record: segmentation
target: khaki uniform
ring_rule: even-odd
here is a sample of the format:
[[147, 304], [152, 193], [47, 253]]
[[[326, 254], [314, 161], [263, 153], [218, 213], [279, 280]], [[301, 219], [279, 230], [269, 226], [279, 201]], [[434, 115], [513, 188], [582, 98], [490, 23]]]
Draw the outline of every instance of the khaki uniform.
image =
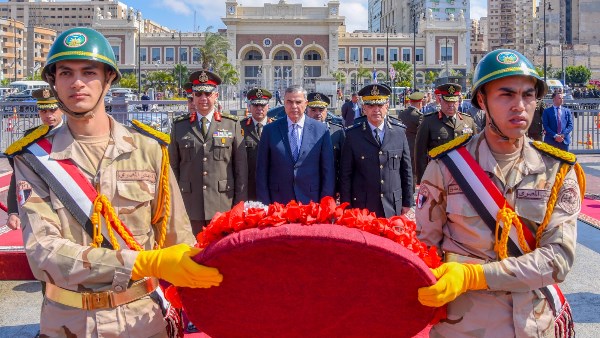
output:
[[[256, 130], [256, 126], [251, 117], [248, 117], [240, 121], [240, 125], [243, 132], [243, 142], [246, 150], [248, 174], [248, 195], [247, 199], [251, 201], [256, 201], [256, 161], [258, 148], [258, 144], [260, 140]], [[269, 118], [267, 122], [272, 122]]]
[[468, 134], [474, 134], [478, 132], [475, 122], [470, 116], [459, 113], [455, 115], [458, 123], [454, 124], [443, 112], [436, 112], [436, 113], [425, 115], [423, 121], [419, 127], [416, 135], [414, 152], [415, 156], [416, 178], [416, 184], [420, 184], [421, 178], [429, 161], [428, 154], [429, 150], [446, 143], [461, 135]]
[[170, 162], [180, 187], [183, 199], [189, 216], [192, 221], [210, 221], [216, 212], [224, 212], [231, 209], [238, 202], [247, 200], [248, 177], [247, 156], [239, 122], [235, 117], [228, 115], [220, 115], [215, 112], [208, 129], [206, 138], [202, 136], [200, 121], [200, 115], [192, 121], [190, 117], [195, 115], [186, 114], [175, 119], [172, 129], [171, 140], [169, 147]]
[[[489, 290], [468, 291], [448, 304], [448, 318], [434, 326], [430, 337], [554, 337], [553, 314], [544, 296], [538, 289], [544, 286], [562, 282], [571, 268], [575, 257], [577, 217], [581, 207], [580, 192], [574, 170], [570, 170], [558, 194], [557, 203], [548, 225], [542, 235], [539, 248], [528, 254], [517, 257], [510, 257], [499, 262], [494, 249], [494, 234], [482, 220], [458, 186], [441, 160], [433, 160], [429, 164], [422, 178], [419, 195], [422, 205], [416, 209], [417, 232], [419, 239], [428, 245], [440, 248], [442, 252], [450, 252], [487, 261], [483, 267]], [[543, 219], [552, 187], [561, 162], [541, 152], [525, 142], [522, 158], [510, 172], [506, 181], [482, 134], [478, 134], [467, 145], [467, 149], [504, 195], [508, 202], [534, 234]]]
[[[27, 196], [20, 208], [25, 249], [35, 278], [69, 290], [80, 292], [86, 291], [95, 292], [111, 290], [115, 292], [125, 291], [131, 283], [131, 272], [138, 253], [124, 248], [118, 251], [90, 247], [91, 238], [39, 176], [30, 169], [20, 156], [15, 156], [15, 172], [18, 191]], [[111, 131], [112, 139], [108, 144], [99, 174], [99, 191], [107, 196], [119, 217], [129, 229], [139, 244], [146, 250], [152, 249], [155, 244], [155, 225], [151, 225], [151, 218], [157, 207], [157, 184], [161, 169], [162, 153], [158, 142], [118, 123], [111, 118]], [[111, 309], [88, 311], [70, 307], [45, 299], [41, 308], [40, 330], [41, 336], [82, 337], [118, 336], [137, 337], [166, 337], [165, 322], [159, 305], [148, 296]], [[75, 141], [68, 127], [58, 128], [49, 140], [53, 143], [50, 159], [70, 159], [79, 166], [84, 176], [91, 182], [97, 174], [79, 144]], [[171, 216], [167, 226], [166, 246], [182, 243], [194, 244], [195, 242], [174, 175], [171, 173], [170, 183], [171, 197]]]

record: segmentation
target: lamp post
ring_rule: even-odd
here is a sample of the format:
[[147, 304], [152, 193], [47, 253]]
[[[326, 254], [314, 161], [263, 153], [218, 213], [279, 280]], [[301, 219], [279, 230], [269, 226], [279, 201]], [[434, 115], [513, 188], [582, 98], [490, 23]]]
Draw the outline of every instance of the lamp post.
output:
[[[547, 56], [546, 35], [546, 0], [543, 0], [543, 53], [544, 73], [544, 81], [546, 81], [547, 77]], [[551, 4], [548, 4], [548, 11], [552, 11]]]
[[142, 94], [141, 93], [141, 48], [140, 44], [141, 26], [141, 11], [131, 8], [130, 7], [127, 19], [128, 23], [132, 21], [132, 20], [137, 21], [138, 26], [137, 39], [137, 69], [138, 95]]
[[14, 81], [17, 81], [17, 59], [18, 61], [17, 52], [17, 47], [16, 28], [16, 22], [14, 19], [10, 19], [13, 20], [9, 22], [9, 27], [12, 26], [13, 30], [13, 42], [14, 60], [13, 64], [14, 76]]
[[[178, 96], [180, 95], [181, 91], [181, 62], [180, 64], [181, 58], [180, 59], [181, 53], [181, 42], [182, 44], [181, 35], [181, 31], [178, 31], [179, 39], [179, 47], [177, 53], [177, 60], [176, 64], [177, 70], [178, 92]], [[172, 37], [172, 39], [175, 39], [175, 36], [173, 32]]]

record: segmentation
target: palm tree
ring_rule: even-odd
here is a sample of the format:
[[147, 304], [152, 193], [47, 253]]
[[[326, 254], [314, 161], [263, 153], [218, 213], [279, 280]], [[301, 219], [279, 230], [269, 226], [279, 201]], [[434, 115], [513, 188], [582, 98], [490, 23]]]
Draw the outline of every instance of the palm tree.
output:
[[146, 79], [150, 84], [150, 86], [155, 87], [157, 91], [164, 91], [167, 89], [174, 89], [175, 84], [175, 80], [173, 76], [170, 72], [164, 71], [153, 71], [148, 74]]
[[357, 71], [357, 79], [358, 83], [361, 83], [363, 78], [371, 78], [372, 74], [372, 72], [370, 69], [362, 67], [362, 65], [359, 65], [359, 67]]
[[132, 72], [130, 73], [123, 74], [123, 75], [119, 81], [118, 85], [119, 87], [137, 89], [138, 86], [137, 77], [135, 73]]
[[172, 70], [172, 73], [174, 80], [177, 84], [179, 88], [178, 89], [182, 87], [184, 83], [188, 81], [189, 73], [189, 71], [186, 65], [179, 63], [180, 64], [176, 64]]
[[211, 32], [212, 26], [209, 26], [204, 33], [205, 34], [204, 45], [198, 47], [200, 52], [200, 58], [203, 69], [216, 70], [227, 61], [227, 52], [230, 48], [230, 44], [225, 35], [215, 32]]
[[338, 84], [338, 88], [341, 89], [343, 88], [346, 81], [346, 75], [343, 71], [337, 70], [339, 71], [332, 72], [332, 75], [336, 80]]
[[392, 62], [392, 66], [396, 72], [396, 76], [394, 82], [395, 86], [397, 84], [401, 86], [410, 87], [412, 82], [413, 71], [412, 64], [402, 61]]
[[[217, 73], [222, 80], [222, 84], [226, 85], [225, 90], [224, 97], [229, 98], [229, 91], [230, 85], [237, 85], [239, 82], [239, 75], [237, 71], [233, 65], [229, 63], [224, 63], [221, 67], [217, 69]], [[219, 86], [220, 89], [224, 87]]]
[[425, 75], [425, 84], [429, 86], [427, 87], [431, 87], [435, 82], [438, 77], [438, 72], [430, 71], [428, 71]]

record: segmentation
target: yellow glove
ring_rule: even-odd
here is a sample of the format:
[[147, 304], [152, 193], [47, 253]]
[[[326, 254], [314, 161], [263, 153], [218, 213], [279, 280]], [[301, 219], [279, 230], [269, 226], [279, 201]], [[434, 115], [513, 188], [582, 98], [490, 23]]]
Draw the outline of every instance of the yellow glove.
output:
[[221, 282], [223, 277], [216, 268], [207, 267], [196, 263], [190, 258], [202, 250], [198, 248], [193, 248], [186, 244], [180, 244], [166, 248], [157, 250], [140, 251], [132, 269], [132, 279], [136, 280], [145, 277], [156, 277], [167, 281], [176, 286], [199, 288], [208, 288], [214, 286], [218, 286]]
[[418, 288], [418, 299], [423, 305], [433, 307], [439, 307], [455, 299], [460, 295], [468, 290], [480, 290], [488, 288], [482, 265], [478, 264], [466, 264], [452, 262], [443, 264], [439, 267], [431, 270], [434, 275], [438, 280], [433, 286]]

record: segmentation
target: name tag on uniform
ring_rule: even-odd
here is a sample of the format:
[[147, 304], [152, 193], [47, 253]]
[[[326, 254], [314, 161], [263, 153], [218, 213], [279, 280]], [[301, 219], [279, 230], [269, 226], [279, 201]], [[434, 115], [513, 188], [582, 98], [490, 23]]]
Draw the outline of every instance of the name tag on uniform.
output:
[[448, 195], [461, 194], [463, 194], [463, 192], [459, 185], [457, 184], [450, 184], [448, 187]]
[[517, 194], [516, 198], [518, 199], [535, 200], [548, 200], [548, 199], [550, 195], [550, 191], [546, 190], [530, 189], [517, 189]]
[[213, 137], [218, 138], [231, 138], [233, 137], [233, 133], [227, 130], [221, 129], [219, 129], [213, 133]]

